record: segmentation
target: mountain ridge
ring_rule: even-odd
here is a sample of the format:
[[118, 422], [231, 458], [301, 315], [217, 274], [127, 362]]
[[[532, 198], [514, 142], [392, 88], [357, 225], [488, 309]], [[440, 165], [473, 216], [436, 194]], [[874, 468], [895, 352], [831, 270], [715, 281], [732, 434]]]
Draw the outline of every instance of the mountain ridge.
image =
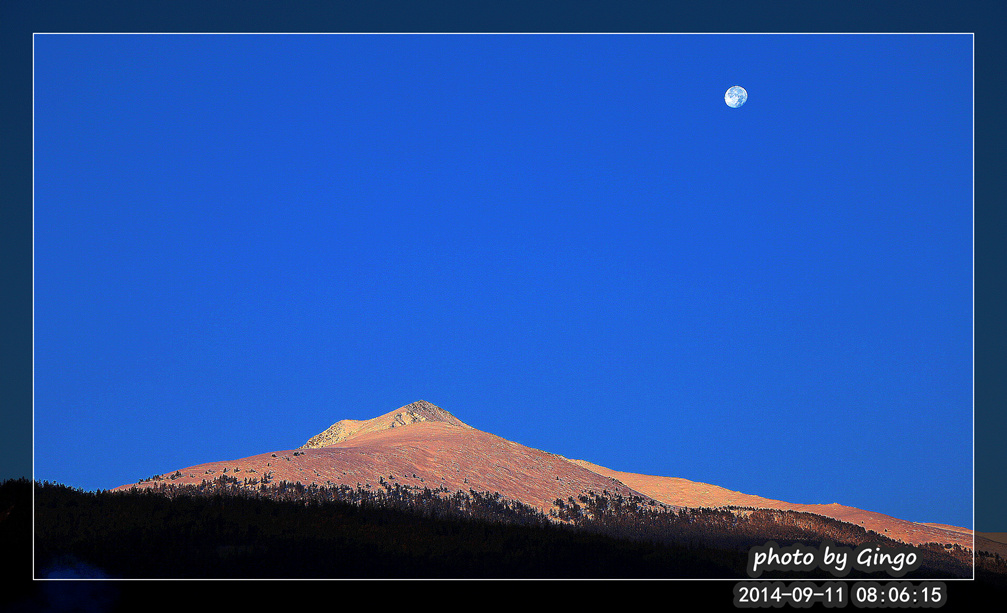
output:
[[868, 511], [836, 503], [820, 504], [792, 503], [734, 491], [718, 486], [675, 477], [665, 477], [617, 471], [583, 460], [570, 459], [571, 462], [620, 481], [660, 502], [675, 506], [715, 508], [733, 506], [786, 510], [816, 514], [859, 526], [913, 545], [918, 545], [928, 542], [952, 543], [972, 549], [973, 545], [973, 533], [970, 529], [939, 524], [913, 522], [892, 517], [878, 512]]
[[369, 420], [340, 420], [296, 449], [264, 453], [231, 461], [211, 462], [177, 470], [168, 477], [160, 476], [114, 489], [148, 488], [169, 480], [180, 485], [201, 483], [225, 474], [251, 487], [282, 481], [371, 488], [391, 482], [409, 489], [438, 488], [466, 492], [470, 490], [492, 492], [548, 512], [557, 500], [576, 499], [591, 492], [641, 497], [672, 508], [713, 508], [730, 506], [800, 511], [832, 518], [912, 544], [936, 542], [974, 548], [974, 532], [965, 528], [911, 522], [839, 504], [798, 504], [764, 498], [675, 477], [661, 477], [612, 470], [584, 460], [574, 460], [546, 451], [531, 448], [469, 426], [446, 410], [421, 399]]

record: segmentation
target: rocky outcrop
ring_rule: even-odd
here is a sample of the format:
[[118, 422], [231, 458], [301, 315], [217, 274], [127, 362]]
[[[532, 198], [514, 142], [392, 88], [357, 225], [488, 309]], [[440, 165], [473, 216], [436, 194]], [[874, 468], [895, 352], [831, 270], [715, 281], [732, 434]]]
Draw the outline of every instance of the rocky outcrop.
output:
[[440, 422], [464, 428], [470, 428], [447, 411], [427, 401], [419, 400], [378, 417], [368, 420], [340, 420], [324, 431], [310, 438], [301, 448], [321, 448], [340, 443], [356, 436], [409, 425], [420, 422]]

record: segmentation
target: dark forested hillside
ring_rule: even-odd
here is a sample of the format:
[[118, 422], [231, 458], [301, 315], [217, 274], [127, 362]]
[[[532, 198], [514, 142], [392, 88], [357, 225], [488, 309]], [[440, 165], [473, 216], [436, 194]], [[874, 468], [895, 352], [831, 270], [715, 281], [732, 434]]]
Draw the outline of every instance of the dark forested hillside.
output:
[[[380, 488], [323, 487], [284, 483], [253, 486], [226, 476], [195, 486], [160, 485], [156, 489], [121, 492], [86, 492], [51, 483], [35, 484], [35, 572], [40, 578], [73, 569], [110, 577], [431, 578], [743, 578], [748, 548], [769, 541], [819, 543], [824, 537], [848, 546], [888, 540], [854, 526], [811, 514], [761, 509], [673, 509], [646, 499], [621, 497], [604, 492], [558, 501], [551, 516], [491, 493], [410, 489], [384, 482]], [[924, 565], [913, 577], [971, 576], [971, 552], [934, 546], [920, 548]]]
[[416, 578], [734, 577], [735, 556], [724, 559], [718, 551], [624, 540], [559, 525], [527, 508], [514, 507], [492, 496], [475, 494], [438, 497], [435, 492], [413, 495], [392, 489], [381, 492], [296, 487], [270, 492], [275, 498], [236, 488], [228, 495], [218, 482], [211, 488], [164, 492], [88, 493], [53, 484], [36, 485], [36, 571], [39, 577], [60, 572], [71, 563], [108, 577]]

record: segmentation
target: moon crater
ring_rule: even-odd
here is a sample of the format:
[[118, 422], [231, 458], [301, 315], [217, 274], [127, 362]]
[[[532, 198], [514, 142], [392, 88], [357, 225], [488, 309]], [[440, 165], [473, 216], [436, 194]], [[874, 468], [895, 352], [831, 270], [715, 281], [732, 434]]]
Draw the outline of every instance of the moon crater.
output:
[[747, 92], [742, 86], [734, 86], [729, 88], [725, 94], [725, 101], [728, 106], [732, 108], [739, 108], [746, 103], [748, 96]]

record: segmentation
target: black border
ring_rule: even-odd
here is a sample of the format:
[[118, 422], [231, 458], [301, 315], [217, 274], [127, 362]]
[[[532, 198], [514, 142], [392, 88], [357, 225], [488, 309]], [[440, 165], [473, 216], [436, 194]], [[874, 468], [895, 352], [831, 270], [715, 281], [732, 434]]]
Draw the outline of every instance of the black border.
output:
[[[0, 347], [3, 424], [0, 428], [0, 479], [31, 475], [32, 366], [32, 112], [32, 32], [704, 32], [975, 32], [975, 83], [1001, 88], [1007, 69], [1007, 39], [997, 26], [1006, 21], [994, 2], [978, 0], [938, 2], [924, 0], [768, 1], [717, 0], [678, 2], [667, 0], [354, 0], [309, 1], [225, 0], [1, 0], [0, 7], [2, 81], [0, 147], [0, 243], [4, 264], [0, 271], [4, 294], [0, 312], [3, 323]], [[975, 109], [975, 519], [979, 531], [1007, 531], [1007, 491], [1002, 486], [1007, 460], [1007, 413], [1002, 405], [1007, 393], [1003, 351], [1007, 340], [1007, 276], [1002, 268], [1007, 260], [1005, 181], [1005, 113], [994, 96], [984, 97], [976, 86]], [[725, 604], [732, 598], [730, 582], [660, 582], [661, 605], [677, 606], [685, 594]], [[607, 586], [635, 597], [635, 585], [618, 582], [565, 582], [556, 584], [580, 601]], [[275, 584], [271, 592], [306, 592], [287, 603], [308, 602], [326, 582]], [[115, 600], [123, 606], [143, 591], [139, 583], [120, 582]], [[404, 584], [399, 587], [418, 590], [409, 600], [439, 593], [430, 601], [434, 606], [447, 604], [434, 586]], [[486, 596], [511, 584], [468, 582], [450, 589], [473, 587]], [[959, 603], [976, 597], [960, 583], [951, 585], [951, 594]], [[157, 590], [161, 595], [186, 591], [166, 583]], [[934, 431], [934, 444], [940, 444], [940, 431]], [[256, 596], [248, 604], [263, 604]], [[194, 586], [217, 587], [206, 582]]]

